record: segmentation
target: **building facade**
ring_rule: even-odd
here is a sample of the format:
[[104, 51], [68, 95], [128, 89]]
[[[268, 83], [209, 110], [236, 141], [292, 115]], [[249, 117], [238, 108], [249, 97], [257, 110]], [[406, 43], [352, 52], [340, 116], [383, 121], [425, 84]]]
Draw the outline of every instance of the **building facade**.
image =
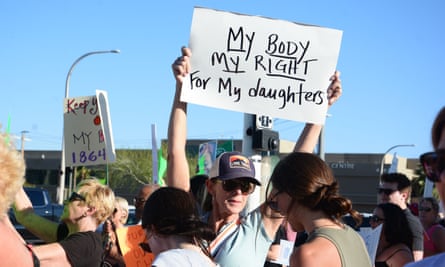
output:
[[[379, 181], [380, 171], [380, 167], [383, 161], [384, 170], [388, 170], [393, 160], [393, 155], [373, 154], [327, 153], [324, 157], [326, 162], [331, 168], [340, 185], [340, 194], [351, 199], [355, 210], [362, 212], [372, 212], [377, 203], [377, 189]], [[61, 151], [25, 151], [25, 157], [27, 169], [26, 176], [28, 183], [43, 187], [49, 190], [54, 201], [56, 197], [57, 188], [59, 180], [60, 159]], [[396, 171], [406, 174], [411, 179], [415, 178], [415, 171], [418, 166], [418, 159], [407, 159], [402, 157], [398, 157]], [[207, 142], [210, 140], [188, 140], [186, 148], [190, 156], [197, 156], [199, 152], [199, 144]], [[295, 143], [283, 140], [280, 140], [280, 148], [278, 157], [282, 157], [291, 152]], [[233, 151], [242, 151], [242, 140], [233, 140]], [[218, 140], [218, 143], [232, 141], [232, 140]], [[69, 179], [67, 177], [65, 185], [67, 188]]]

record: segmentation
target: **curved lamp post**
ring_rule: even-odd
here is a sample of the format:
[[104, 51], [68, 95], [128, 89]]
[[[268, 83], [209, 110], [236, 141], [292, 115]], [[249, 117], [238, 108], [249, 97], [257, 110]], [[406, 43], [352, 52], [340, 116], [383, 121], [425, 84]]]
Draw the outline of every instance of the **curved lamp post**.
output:
[[[83, 59], [89, 56], [97, 54], [114, 53], [120, 53], [120, 50], [101, 50], [97, 51], [92, 51], [84, 54], [75, 60], [73, 64], [71, 66], [69, 70], [66, 78], [65, 89], [65, 98], [69, 98], [69, 85], [72, 72], [76, 65]], [[65, 177], [65, 151], [64, 132], [61, 134], [63, 135], [62, 140], [62, 152], [61, 159], [60, 176], [59, 185], [58, 200], [58, 204], [62, 204], [64, 199]]]
[[384, 161], [386, 154], [387, 154], [392, 150], [398, 147], [413, 147], [416, 145], [414, 144], [398, 144], [400, 145], [395, 145], [389, 148], [383, 155], [382, 160], [381, 158], [380, 171], [380, 177], [383, 173]]

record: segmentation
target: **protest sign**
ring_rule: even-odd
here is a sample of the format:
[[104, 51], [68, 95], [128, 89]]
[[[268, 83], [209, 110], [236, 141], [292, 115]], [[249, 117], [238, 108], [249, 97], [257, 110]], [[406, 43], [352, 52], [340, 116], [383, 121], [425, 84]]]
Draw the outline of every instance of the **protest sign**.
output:
[[382, 225], [380, 225], [374, 229], [368, 228], [360, 228], [359, 234], [360, 234], [364, 241], [369, 255], [371, 260], [371, 262], [375, 262], [376, 253], [382, 229]]
[[115, 162], [115, 152], [111, 124], [111, 119], [109, 113], [107, 95], [105, 91], [97, 90], [96, 95], [90, 96], [71, 98], [64, 99], [64, 136], [65, 156], [66, 166], [83, 166], [105, 164]]
[[153, 262], [154, 256], [152, 253], [145, 252], [139, 245], [141, 243], [146, 242], [146, 234], [143, 228], [139, 225], [134, 225], [130, 226], [116, 229], [117, 237], [122, 254], [124, 258], [125, 263], [127, 267], [150, 267], [152, 262]]
[[294, 23], [281, 20], [232, 13], [202, 8], [194, 8], [189, 47], [192, 51], [191, 64], [192, 70], [184, 81], [181, 96], [182, 101], [213, 107], [253, 114], [264, 114], [277, 118], [324, 124], [328, 105], [326, 92], [330, 83], [329, 79], [335, 72], [340, 47], [342, 32], [338, 30]]
[[216, 158], [217, 146], [217, 141], [210, 141], [205, 143], [201, 143], [199, 146], [198, 163], [198, 167], [197, 174], [203, 174], [207, 175], [210, 173], [210, 169], [211, 169]]

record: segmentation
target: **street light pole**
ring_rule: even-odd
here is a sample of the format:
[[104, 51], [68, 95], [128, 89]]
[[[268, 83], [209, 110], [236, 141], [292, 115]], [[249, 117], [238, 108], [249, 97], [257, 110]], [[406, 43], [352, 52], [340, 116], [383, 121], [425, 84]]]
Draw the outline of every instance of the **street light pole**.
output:
[[24, 145], [26, 140], [25, 138], [25, 134], [30, 132], [28, 131], [25, 130], [21, 131], [21, 152], [23, 159], [24, 157]]
[[384, 162], [386, 155], [387, 154], [392, 150], [398, 147], [413, 147], [416, 145], [414, 144], [398, 144], [400, 145], [395, 145], [389, 148], [383, 155], [382, 160], [381, 158], [380, 171], [380, 175], [379, 179], [382, 176], [383, 172]]
[[[65, 149], [64, 130], [62, 133], [62, 149], [60, 170], [58, 198], [58, 204], [62, 204], [64, 199], [65, 177]], [[69, 97], [69, 87], [71, 75], [74, 68], [81, 60], [89, 56], [97, 54], [114, 53], [120, 53], [120, 50], [101, 50], [99, 51], [94, 51], [86, 53], [81, 56], [74, 61], [69, 70], [66, 78], [65, 89], [65, 99]]]

